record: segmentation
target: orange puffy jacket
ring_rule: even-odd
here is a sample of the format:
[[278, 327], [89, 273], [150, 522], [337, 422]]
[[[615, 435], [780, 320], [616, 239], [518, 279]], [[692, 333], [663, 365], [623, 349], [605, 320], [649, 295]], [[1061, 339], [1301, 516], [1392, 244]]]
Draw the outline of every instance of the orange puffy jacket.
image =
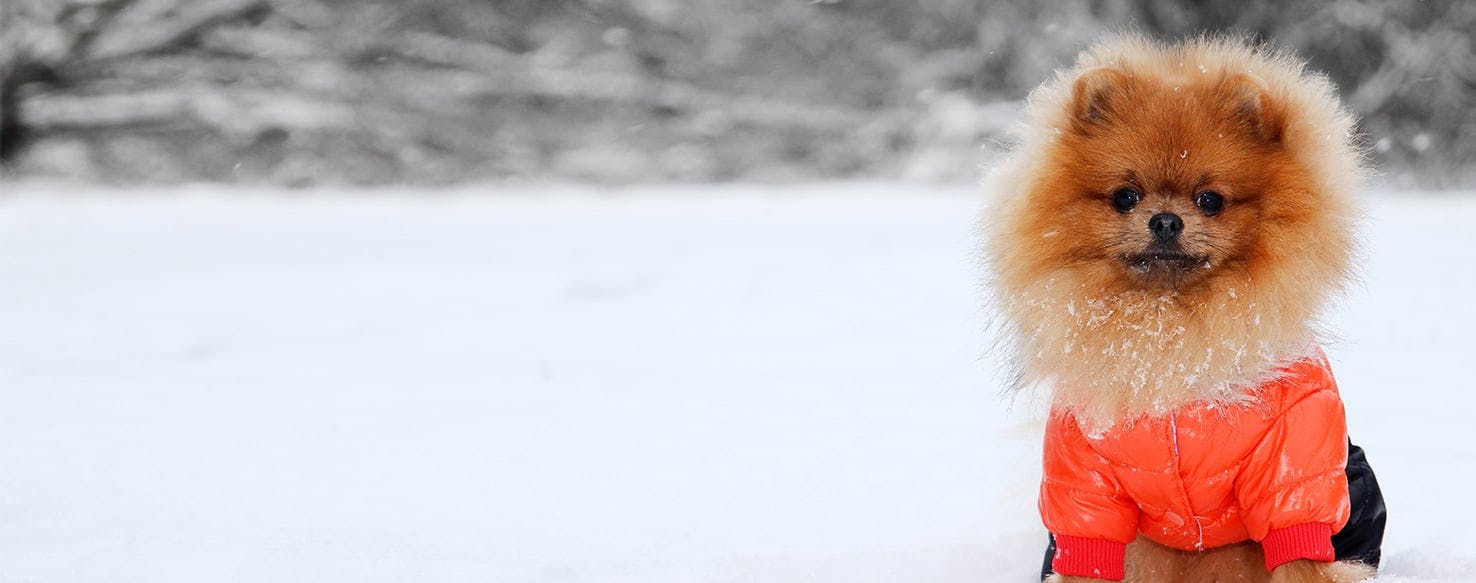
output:
[[1284, 375], [1257, 388], [1247, 404], [1194, 404], [1161, 417], [1147, 417], [1119, 424], [1099, 436], [1084, 434], [1075, 417], [1059, 409], [1053, 411], [1045, 434], [1044, 471], [1038, 504], [1046, 527], [1055, 535], [1057, 547], [1053, 568], [1059, 574], [1115, 580], [1123, 579], [1125, 545], [1139, 534], [1162, 545], [1185, 550], [1205, 549], [1250, 540], [1262, 543], [1268, 570], [1293, 559], [1334, 560], [1331, 536], [1343, 527], [1349, 518], [1349, 491], [1344, 472], [1348, 450], [1344, 412], [1328, 362], [1320, 356], [1288, 365]]

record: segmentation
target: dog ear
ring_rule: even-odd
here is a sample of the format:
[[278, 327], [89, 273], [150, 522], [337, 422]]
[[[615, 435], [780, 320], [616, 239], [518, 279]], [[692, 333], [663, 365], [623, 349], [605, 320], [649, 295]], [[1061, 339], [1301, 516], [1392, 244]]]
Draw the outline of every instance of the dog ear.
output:
[[1284, 115], [1264, 84], [1256, 77], [1243, 73], [1237, 73], [1227, 77], [1220, 83], [1217, 96], [1222, 113], [1229, 119], [1236, 121], [1252, 136], [1265, 143], [1280, 143], [1284, 127]]
[[1075, 131], [1083, 135], [1091, 135], [1092, 131], [1111, 122], [1119, 108], [1124, 107], [1127, 87], [1131, 81], [1130, 77], [1119, 69], [1108, 67], [1099, 67], [1083, 71], [1073, 84], [1072, 107], [1072, 124]]

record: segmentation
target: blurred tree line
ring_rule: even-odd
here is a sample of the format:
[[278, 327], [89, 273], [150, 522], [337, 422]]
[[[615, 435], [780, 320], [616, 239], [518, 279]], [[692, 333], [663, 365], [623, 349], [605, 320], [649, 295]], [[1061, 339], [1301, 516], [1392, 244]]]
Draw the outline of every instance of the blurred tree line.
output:
[[818, 179], [848, 177], [971, 180], [991, 153], [1003, 148], [1020, 99], [1088, 42], [1126, 28], [1169, 39], [1205, 31], [1241, 31], [1297, 51], [1334, 79], [1356, 112], [1380, 170], [1433, 186], [1476, 182], [1476, 3], [1457, 0], [1210, 1], [1088, 0], [1049, 1], [719, 0], [6, 0], [0, 4], [0, 151], [9, 174], [65, 176], [126, 183], [219, 180], [299, 185], [320, 184], [448, 183], [493, 179], [563, 179], [608, 182]]

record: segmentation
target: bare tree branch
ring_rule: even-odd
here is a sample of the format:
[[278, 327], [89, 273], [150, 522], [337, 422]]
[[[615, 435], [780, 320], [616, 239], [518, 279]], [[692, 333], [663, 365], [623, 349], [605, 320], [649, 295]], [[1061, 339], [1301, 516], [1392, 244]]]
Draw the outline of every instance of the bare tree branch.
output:
[[186, 40], [207, 27], [267, 6], [264, 0], [200, 0], [180, 3], [177, 14], [167, 20], [128, 27], [110, 27], [105, 30], [88, 46], [83, 59], [113, 59], [165, 49]]

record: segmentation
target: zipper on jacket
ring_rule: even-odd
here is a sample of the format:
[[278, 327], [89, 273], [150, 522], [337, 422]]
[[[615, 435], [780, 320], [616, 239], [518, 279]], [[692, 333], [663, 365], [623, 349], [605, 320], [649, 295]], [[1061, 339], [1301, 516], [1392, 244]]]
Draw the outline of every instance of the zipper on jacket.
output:
[[1197, 537], [1195, 544], [1196, 549], [1203, 550], [1203, 528], [1201, 519], [1195, 511], [1188, 493], [1182, 469], [1182, 460], [1179, 448], [1177, 431], [1176, 412], [1170, 411], [1169, 416], [1169, 424], [1174, 473], [1187, 509], [1196, 527]]

